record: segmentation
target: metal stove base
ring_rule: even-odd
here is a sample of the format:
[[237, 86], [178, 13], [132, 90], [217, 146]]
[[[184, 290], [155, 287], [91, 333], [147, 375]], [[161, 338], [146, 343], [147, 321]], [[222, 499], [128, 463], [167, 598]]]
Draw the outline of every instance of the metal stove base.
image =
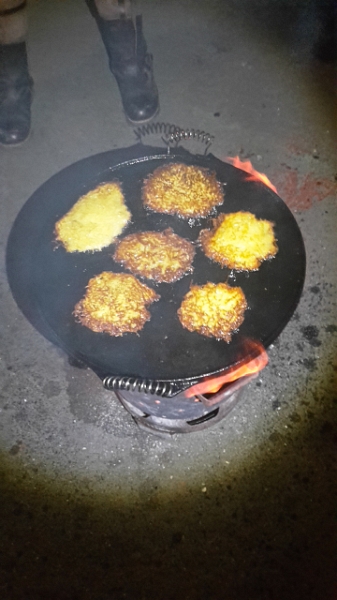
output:
[[139, 427], [148, 432], [165, 437], [180, 433], [191, 433], [202, 430], [214, 425], [226, 417], [239, 401], [245, 388], [241, 387], [224, 400], [210, 407], [205, 406], [201, 401], [196, 401], [192, 398], [188, 399], [179, 397], [167, 398], [162, 398], [155, 400], [153, 396], [134, 392], [116, 391], [116, 395], [124, 407], [132, 416]]

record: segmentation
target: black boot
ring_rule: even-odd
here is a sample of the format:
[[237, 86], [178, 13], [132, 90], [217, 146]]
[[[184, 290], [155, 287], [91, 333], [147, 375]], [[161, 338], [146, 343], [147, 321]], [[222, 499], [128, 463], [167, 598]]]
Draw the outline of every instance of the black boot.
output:
[[31, 119], [31, 106], [33, 81], [29, 74], [28, 68], [26, 46], [25, 42], [14, 44], [0, 45], [0, 143], [7, 145], [14, 145], [23, 142], [29, 135]]
[[153, 57], [147, 53], [147, 46], [142, 30], [142, 16], [136, 16], [136, 26], [131, 19], [123, 18], [112, 20], [105, 20], [100, 16], [90, 0], [86, 1], [96, 21], [109, 58], [109, 66], [118, 84], [126, 116], [132, 123], [142, 123], [148, 121], [156, 115], [159, 109], [158, 91], [154, 79], [152, 67]]

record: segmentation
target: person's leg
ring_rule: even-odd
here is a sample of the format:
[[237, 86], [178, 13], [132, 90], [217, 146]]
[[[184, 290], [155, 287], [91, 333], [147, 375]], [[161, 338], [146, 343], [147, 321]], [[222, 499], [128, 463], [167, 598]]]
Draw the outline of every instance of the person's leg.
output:
[[142, 18], [138, 15], [134, 22], [131, 16], [131, 0], [85, 0], [97, 23], [100, 33], [108, 55], [110, 70], [116, 78], [119, 88], [125, 113], [128, 119], [135, 124], [148, 121], [156, 115], [159, 109], [158, 92], [153, 76], [152, 57], [147, 51], [147, 45], [142, 30]]
[[24, 0], [0, 0], [0, 143], [7, 145], [13, 145], [21, 142], [28, 137], [30, 126], [30, 110], [33, 82], [29, 74], [27, 60], [26, 43], [27, 23], [26, 4]]

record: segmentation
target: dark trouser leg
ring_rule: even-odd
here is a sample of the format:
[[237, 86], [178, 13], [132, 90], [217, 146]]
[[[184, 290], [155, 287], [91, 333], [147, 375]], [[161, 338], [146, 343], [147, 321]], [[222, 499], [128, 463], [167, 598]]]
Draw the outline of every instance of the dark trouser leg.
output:
[[33, 82], [29, 74], [25, 39], [27, 27], [27, 21], [25, 3], [21, 0], [0, 0], [0, 143], [7, 145], [15, 145], [25, 140], [29, 134], [31, 116], [30, 112]]
[[[140, 16], [136, 17], [135, 24], [128, 14], [129, 7], [122, 2], [111, 2], [111, 0], [97, 0], [97, 6], [93, 0], [86, 0], [90, 10], [95, 19], [108, 55], [110, 69], [116, 79], [120, 92], [125, 113], [128, 119], [135, 124], [148, 121], [155, 116], [159, 108], [158, 93], [153, 74], [152, 61], [152, 55], [147, 52], [147, 45], [142, 30], [142, 20]], [[113, 14], [114, 9], [120, 10], [120, 18], [104, 18], [100, 15], [108, 16], [109, 4]], [[104, 5], [108, 10], [103, 11]]]

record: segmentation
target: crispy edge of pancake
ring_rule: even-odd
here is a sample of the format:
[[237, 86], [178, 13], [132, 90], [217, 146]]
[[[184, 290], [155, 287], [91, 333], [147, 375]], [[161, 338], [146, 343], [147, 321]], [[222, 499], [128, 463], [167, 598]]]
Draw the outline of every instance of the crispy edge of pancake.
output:
[[[278, 253], [278, 248], [274, 232], [274, 223], [270, 221], [262, 219], [258, 219], [253, 213], [246, 211], [239, 211], [235, 213], [222, 214], [213, 220], [213, 228], [201, 230], [198, 241], [207, 257], [225, 267], [239, 271], [256, 271], [264, 261], [273, 258]], [[257, 224], [268, 229], [267, 236], [270, 238], [268, 250], [263, 253], [253, 251], [253, 243], [247, 240], [247, 245], [245, 251], [247, 258], [240, 259], [239, 256], [240, 251], [238, 242], [234, 240], [234, 243], [228, 245], [228, 250], [224, 251], [213, 249], [211, 245], [216, 245], [217, 235], [219, 236], [219, 230], [224, 222], [230, 218], [237, 215], [249, 215], [247, 222], [254, 218], [254, 224]], [[225, 240], [226, 232], [222, 234]], [[228, 237], [232, 234], [231, 230]]]
[[[185, 219], [190, 218], [200, 218], [208, 216], [216, 206], [223, 204], [224, 200], [224, 194], [223, 189], [214, 172], [202, 167], [194, 165], [186, 165], [182, 163], [171, 163], [159, 167], [152, 172], [145, 180], [142, 190], [142, 198], [144, 207], [156, 212], [175, 215]], [[191, 182], [186, 180], [187, 176], [194, 178], [192, 174], [197, 181]], [[179, 192], [179, 187], [182, 188]], [[179, 198], [182, 199], [179, 203]], [[200, 187], [204, 188], [202, 191]]]
[[[95, 332], [108, 334], [117, 337], [121, 336], [125, 333], [136, 333], [141, 330], [146, 322], [152, 317], [146, 307], [161, 298], [155, 291], [139, 281], [133, 275], [122, 273], [114, 273], [106, 271], [90, 279], [86, 287], [86, 292], [83, 298], [75, 305], [73, 313], [77, 322]], [[111, 316], [99, 318], [95, 315], [99, 309], [111, 309]], [[116, 287], [119, 281], [120, 288]]]
[[[54, 230], [54, 234], [57, 245], [62, 245], [68, 253], [83, 252], [92, 252], [99, 251], [111, 244], [122, 232], [131, 219], [131, 214], [125, 203], [125, 199], [122, 190], [121, 184], [117, 181], [113, 181], [101, 184], [80, 197], [72, 207], [55, 223]], [[89, 245], [84, 242], [74, 241], [79, 236], [85, 239], [90, 239], [90, 235], [89, 224], [80, 221], [84, 218], [82, 213], [89, 215], [97, 215], [97, 205], [100, 202], [99, 195], [101, 194], [101, 203], [105, 193], [105, 196], [116, 194], [119, 196], [114, 199], [116, 205], [109, 207], [107, 213], [111, 221], [113, 216], [112, 228], [110, 224], [110, 233], [105, 233], [105, 237], [104, 241], [91, 242]], [[101, 224], [95, 226], [98, 230], [97, 238], [99, 238], [100, 232], [100, 228], [106, 221], [107, 217], [103, 216]], [[83, 229], [81, 232], [76, 224], [76, 220]], [[116, 228], [116, 222], [119, 217], [121, 223]], [[102, 211], [102, 204], [98, 209]], [[73, 226], [70, 224], [73, 220]], [[88, 208], [84, 208], [86, 204]]]
[[[246, 298], [242, 288], [229, 286], [225, 283], [217, 283], [209, 282], [202, 286], [192, 285], [189, 291], [184, 297], [178, 310], [177, 313], [182, 326], [192, 332], [196, 332], [207, 337], [214, 337], [219, 340], [229, 343], [234, 332], [236, 332], [244, 320], [244, 314], [248, 306]], [[226, 300], [230, 305], [225, 311]]]
[[[118, 241], [112, 258], [135, 275], [145, 278], [153, 280], [159, 283], [173, 283], [181, 279], [184, 275], [193, 271], [192, 265], [195, 254], [195, 248], [192, 242], [174, 233], [172, 228], [168, 228], [161, 232], [145, 231], [131, 234]], [[173, 261], [179, 264], [173, 269]], [[162, 268], [167, 264], [166, 268]]]

